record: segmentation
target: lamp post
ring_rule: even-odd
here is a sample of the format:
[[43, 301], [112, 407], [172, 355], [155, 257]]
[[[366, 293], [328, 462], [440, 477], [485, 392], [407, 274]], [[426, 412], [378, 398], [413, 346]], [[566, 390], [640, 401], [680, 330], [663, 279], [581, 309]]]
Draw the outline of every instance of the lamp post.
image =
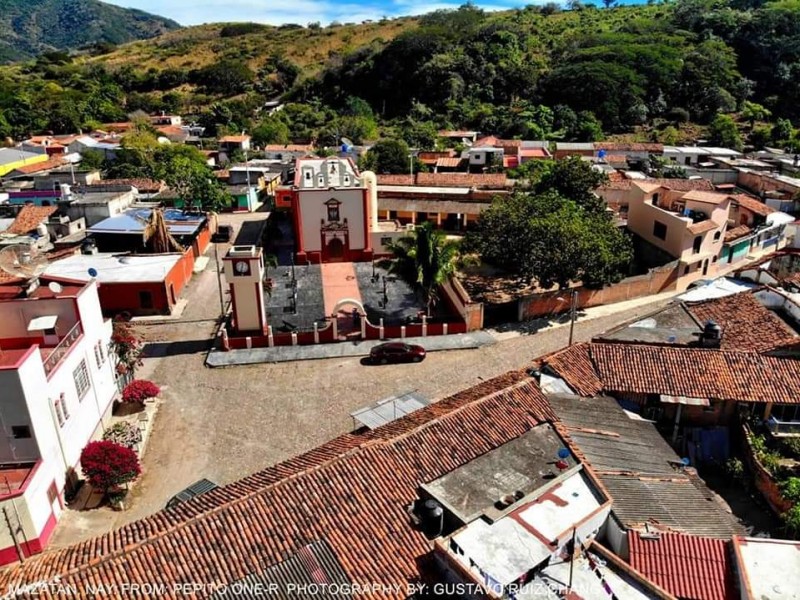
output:
[[220, 268], [219, 260], [218, 247], [219, 243], [215, 241], [214, 245], [215, 249], [215, 258], [218, 286], [220, 306], [221, 316], [224, 320], [224, 315], [225, 311], [224, 306], [224, 299], [222, 282]]
[[573, 341], [573, 337], [575, 320], [576, 316], [577, 294], [577, 290], [572, 288], [571, 293], [570, 322], [569, 341], [568, 346], [572, 347]]

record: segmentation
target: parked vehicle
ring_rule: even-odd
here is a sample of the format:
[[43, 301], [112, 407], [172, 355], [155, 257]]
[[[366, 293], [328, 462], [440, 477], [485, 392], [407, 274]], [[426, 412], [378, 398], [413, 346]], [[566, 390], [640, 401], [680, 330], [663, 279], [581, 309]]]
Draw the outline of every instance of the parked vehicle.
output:
[[370, 354], [371, 362], [381, 364], [407, 362], [420, 362], [426, 357], [426, 352], [424, 348], [418, 345], [407, 344], [402, 342], [387, 342], [376, 346], [371, 349]]
[[166, 508], [171, 508], [181, 503], [218, 488], [218, 485], [206, 479], [201, 479], [183, 490], [171, 498], [166, 505]]
[[233, 227], [230, 225], [219, 225], [216, 232], [212, 236], [211, 241], [214, 243], [226, 243], [230, 242], [233, 235]]

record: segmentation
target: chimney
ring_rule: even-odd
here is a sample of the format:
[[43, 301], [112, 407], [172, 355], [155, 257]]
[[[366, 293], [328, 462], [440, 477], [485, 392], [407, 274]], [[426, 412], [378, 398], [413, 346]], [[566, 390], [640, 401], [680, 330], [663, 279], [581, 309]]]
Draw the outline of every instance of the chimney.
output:
[[704, 326], [703, 331], [700, 335], [700, 346], [704, 348], [718, 348], [721, 346], [722, 338], [722, 329], [714, 320], [708, 320]]

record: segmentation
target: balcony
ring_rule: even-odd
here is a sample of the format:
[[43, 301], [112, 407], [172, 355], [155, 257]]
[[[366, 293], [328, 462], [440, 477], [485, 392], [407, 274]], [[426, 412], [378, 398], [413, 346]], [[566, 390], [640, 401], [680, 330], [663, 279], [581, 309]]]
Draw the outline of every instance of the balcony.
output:
[[43, 362], [44, 370], [47, 377], [52, 373], [61, 361], [69, 352], [71, 348], [81, 337], [83, 332], [80, 321], [73, 326], [73, 327], [59, 342], [54, 348], [41, 349], [43, 355], [49, 352]]
[[766, 424], [773, 436], [780, 437], [800, 436], [800, 421], [782, 421], [771, 415]]

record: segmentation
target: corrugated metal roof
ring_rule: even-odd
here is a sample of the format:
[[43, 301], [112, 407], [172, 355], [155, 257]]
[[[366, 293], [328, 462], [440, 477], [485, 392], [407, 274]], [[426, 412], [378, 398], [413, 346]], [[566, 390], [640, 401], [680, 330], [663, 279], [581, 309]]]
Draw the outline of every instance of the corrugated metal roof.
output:
[[652, 422], [631, 420], [614, 398], [600, 397], [586, 399], [569, 395], [548, 396], [552, 407], [566, 427], [577, 452], [594, 470], [613, 498], [612, 510], [626, 528], [654, 521], [668, 528], [695, 534], [724, 539], [743, 532], [743, 528], [715, 500], [714, 494], [692, 472], [678, 469], [672, 466], [680, 463], [680, 458], [662, 437]]
[[259, 573], [253, 573], [244, 578], [230, 584], [211, 597], [216, 600], [230, 600], [271, 598], [296, 600], [298, 598], [338, 599], [352, 597], [352, 593], [346, 593], [346, 586], [350, 582], [326, 540], [318, 540], [302, 548], [286, 560], [270, 567]]
[[702, 600], [730, 600], [735, 598], [730, 552], [726, 541], [682, 534], [662, 533], [656, 536], [642, 536], [637, 532], [631, 531], [628, 536], [631, 566], [660, 586], [681, 599]]

